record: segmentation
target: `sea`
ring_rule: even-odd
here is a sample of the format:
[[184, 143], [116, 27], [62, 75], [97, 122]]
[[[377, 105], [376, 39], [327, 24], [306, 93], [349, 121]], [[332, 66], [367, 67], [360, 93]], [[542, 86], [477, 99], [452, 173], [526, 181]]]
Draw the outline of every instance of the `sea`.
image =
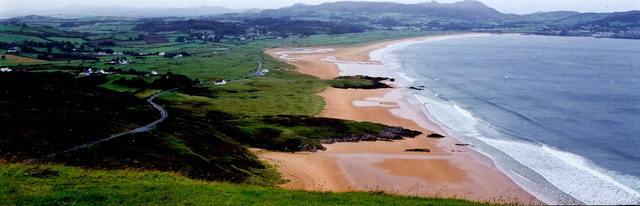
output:
[[494, 160], [496, 166], [522, 187], [544, 202], [551, 204], [640, 204], [640, 40], [611, 39], [582, 37], [563, 37], [509, 34], [504, 35], [478, 34], [434, 38], [422, 41], [400, 43], [372, 53], [372, 58], [385, 62], [398, 78], [398, 82], [406, 87], [412, 86], [417, 89], [407, 89], [412, 103], [423, 109], [425, 113], [449, 135], [453, 136]]

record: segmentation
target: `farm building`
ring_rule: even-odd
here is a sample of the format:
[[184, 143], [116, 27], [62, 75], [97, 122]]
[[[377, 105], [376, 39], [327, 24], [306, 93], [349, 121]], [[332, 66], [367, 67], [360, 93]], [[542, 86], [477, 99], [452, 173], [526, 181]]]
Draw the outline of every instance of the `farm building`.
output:
[[21, 48], [19, 47], [12, 47], [8, 49], [6, 53], [16, 53], [21, 51]]
[[227, 83], [226, 81], [222, 79], [217, 79], [219, 80], [216, 80], [214, 84], [217, 85], [223, 85]]

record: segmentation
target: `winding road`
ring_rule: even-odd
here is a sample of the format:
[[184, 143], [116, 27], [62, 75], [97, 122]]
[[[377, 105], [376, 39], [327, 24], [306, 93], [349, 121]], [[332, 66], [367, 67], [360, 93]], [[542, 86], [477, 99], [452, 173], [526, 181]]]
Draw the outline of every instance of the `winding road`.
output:
[[[177, 88], [172, 89], [163, 91], [156, 94], [147, 99], [147, 100], [154, 108], [160, 112], [161, 117], [153, 122], [141, 127], [125, 132], [114, 135], [107, 138], [102, 139], [92, 142], [81, 145], [79, 145], [69, 149], [49, 154], [44, 159], [49, 159], [59, 155], [63, 154], [77, 150], [82, 149], [107, 141], [126, 135], [131, 134], [149, 131], [151, 129], [156, 125], [161, 122], [165, 120], [168, 116], [168, 112], [163, 108], [157, 104], [153, 102], [154, 99], [162, 94], [176, 90]], [[39, 161], [42, 159], [34, 159], [27, 162], [30, 163]]]
[[251, 74], [235, 78], [229, 79], [228, 79], [229, 81], [234, 80], [241, 79], [253, 76], [265, 76], [266, 74], [264, 73], [263, 66], [263, 62], [261, 61], [260, 60], [259, 65], [256, 71], [257, 72], [255, 72]]
[[[74, 147], [66, 150], [53, 153], [47, 155], [44, 159], [49, 159], [59, 155], [63, 154], [77, 150], [87, 148], [94, 145], [120, 137], [125, 135], [143, 132], [149, 131], [151, 129], [156, 125], [161, 122], [165, 120], [168, 116], [168, 112], [163, 108], [157, 104], [153, 102], [155, 98], [165, 93], [177, 90], [179, 88], [175, 88], [163, 91], [156, 94], [147, 99], [147, 100], [154, 108], [160, 112], [161, 117], [153, 122], [141, 127], [125, 132], [114, 135], [106, 138], [80, 145]], [[251, 74], [235, 78], [228, 80], [235, 80], [249, 77], [254, 76], [264, 76], [266, 75], [263, 70], [263, 63], [264, 62], [260, 61], [256, 72]], [[40, 158], [28, 161], [30, 163], [37, 162], [41, 160]], [[204, 83], [201, 85], [211, 84], [212, 83]]]

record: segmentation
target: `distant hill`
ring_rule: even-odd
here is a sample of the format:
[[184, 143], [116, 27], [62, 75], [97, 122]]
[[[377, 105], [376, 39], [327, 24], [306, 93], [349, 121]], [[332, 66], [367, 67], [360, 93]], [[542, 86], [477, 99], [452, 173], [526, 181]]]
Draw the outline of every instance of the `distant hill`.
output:
[[129, 17], [184, 17], [209, 16], [230, 13], [252, 12], [253, 13], [261, 11], [256, 9], [245, 10], [243, 9], [232, 9], [216, 6], [212, 7], [206, 6], [202, 6], [198, 7], [176, 8], [144, 8], [122, 7], [72, 7], [61, 9], [38, 11], [15, 11], [8, 17], [13, 17], [36, 14], [39, 15], [67, 18], [72, 18], [96, 16], [106, 16]]
[[[47, 27], [52, 21], [68, 27], [75, 27], [99, 23], [125, 21], [135, 25], [138, 18], [161, 17], [152, 21], [160, 19], [175, 21], [173, 25], [145, 25], [145, 30], [166, 29], [170, 28], [185, 31], [191, 26], [198, 27], [202, 25], [179, 25], [188, 19], [204, 21], [235, 22], [236, 26], [249, 28], [253, 31], [272, 32], [282, 37], [293, 34], [306, 36], [314, 34], [337, 34], [359, 32], [370, 30], [456, 31], [517, 32], [547, 35], [576, 36], [585, 36], [640, 39], [640, 11], [635, 11], [608, 13], [582, 13], [571, 11], [540, 12], [526, 15], [504, 14], [476, 0], [466, 0], [453, 3], [439, 3], [435, 1], [423, 3], [409, 4], [390, 2], [345, 1], [324, 3], [317, 5], [297, 4], [285, 8], [262, 10], [257, 9], [243, 10], [235, 10], [222, 7], [162, 8], [131, 8], [121, 7], [99, 8], [75, 8], [64, 12], [64, 15], [46, 15], [56, 17], [66, 17], [66, 19], [50, 19], [40, 16], [27, 16], [0, 21], [0, 24], [35, 24]], [[69, 16], [79, 19], [73, 24], [67, 23]], [[15, 30], [0, 33], [17, 34]], [[159, 26], [168, 28], [150, 28]], [[218, 31], [222, 29], [212, 29]]]
[[449, 4], [436, 2], [413, 4], [407, 4], [388, 2], [361, 2], [349, 1], [325, 3], [318, 5], [295, 4], [294, 6], [277, 9], [265, 10], [260, 14], [273, 17], [286, 16], [314, 15], [319, 12], [337, 12], [360, 13], [391, 13], [426, 16], [438, 19], [442, 18], [469, 21], [476, 21], [497, 20], [506, 18], [507, 16], [494, 9], [489, 7], [478, 1], [470, 0], [463, 1]]
[[557, 11], [553, 12], [539, 12], [531, 14], [523, 15], [519, 15], [524, 19], [541, 19], [552, 20], [556, 20], [564, 18], [575, 15], [580, 14], [579, 12], [569, 11]]
[[496, 10], [487, 6], [479, 1], [471, 0], [462, 1], [448, 4], [439, 3], [435, 1], [430, 2], [426, 3], [421, 3], [417, 4], [427, 8], [435, 8], [450, 9], [461, 10], [471, 12], [481, 13], [487, 15], [502, 16], [503, 14]]
[[559, 20], [559, 22], [567, 24], [572, 23], [583, 26], [589, 25], [593, 25], [613, 27], [615, 26], [618, 27], [622, 26], [627, 27], [640, 27], [640, 11], [630, 11], [626, 12], [604, 13], [582, 13], [570, 16]]

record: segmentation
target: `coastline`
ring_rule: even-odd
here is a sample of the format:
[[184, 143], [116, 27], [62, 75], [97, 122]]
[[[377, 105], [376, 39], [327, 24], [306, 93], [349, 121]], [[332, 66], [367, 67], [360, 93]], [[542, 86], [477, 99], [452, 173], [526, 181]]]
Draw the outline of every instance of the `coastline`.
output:
[[[281, 186], [288, 189], [298, 189], [322, 191], [383, 191], [395, 194], [434, 197], [454, 197], [483, 202], [527, 204], [544, 204], [533, 196], [521, 188], [495, 166], [490, 158], [468, 147], [455, 145], [458, 141], [454, 138], [434, 139], [425, 137], [433, 131], [442, 133], [436, 124], [430, 121], [426, 114], [410, 103], [406, 89], [397, 84], [396, 88], [372, 90], [346, 89], [328, 88], [317, 95], [324, 97], [326, 103], [325, 110], [318, 116], [352, 120], [374, 122], [422, 131], [424, 135], [399, 141], [389, 142], [367, 142], [326, 144], [327, 151], [312, 153], [305, 152], [293, 154], [259, 150], [255, 151], [259, 157], [277, 166], [279, 171], [291, 181]], [[340, 75], [356, 75], [383, 76], [389, 69], [385, 62], [372, 60], [373, 53], [394, 45], [434, 39], [476, 34], [456, 34], [449, 35], [420, 37], [376, 43], [359, 47], [311, 48], [297, 49], [288, 48], [267, 50], [268, 55], [288, 61], [298, 67], [299, 72], [330, 80]], [[403, 151], [412, 148], [429, 148], [431, 153], [413, 153]]]

